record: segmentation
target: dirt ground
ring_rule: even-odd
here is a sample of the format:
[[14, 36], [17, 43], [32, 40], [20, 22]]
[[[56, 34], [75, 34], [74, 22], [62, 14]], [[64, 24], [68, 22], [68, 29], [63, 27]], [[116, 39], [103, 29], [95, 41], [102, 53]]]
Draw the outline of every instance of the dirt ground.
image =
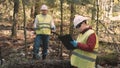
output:
[[[2, 60], [0, 67], [1, 68], [74, 68], [70, 65], [69, 56], [70, 51], [69, 51], [65, 48], [63, 48], [62, 58], [60, 55], [61, 51], [60, 53], [60, 46], [61, 42], [59, 41], [55, 35], [51, 35], [49, 46], [47, 59], [45, 60], [32, 60], [32, 47], [34, 42], [34, 38], [35, 36], [31, 30], [27, 30], [27, 45], [25, 48], [24, 39], [24, 35], [23, 30], [18, 30], [18, 32], [16, 33], [18, 33], [16, 38], [11, 38], [10, 35], [11, 33], [10, 28], [11, 28], [10, 26], [6, 26], [2, 25], [0, 28], [0, 52], [1, 50], [0, 60]], [[97, 64], [98, 68], [120, 68], [120, 54], [114, 54], [114, 53], [110, 55], [106, 56], [108, 54], [102, 51], [103, 50], [106, 48], [103, 48], [99, 51], [101, 51], [99, 55], [99, 58], [97, 60]]]
[[[24, 39], [23, 30], [18, 30], [18, 34], [16, 38], [11, 38], [10, 35], [10, 30], [1, 30], [0, 33], [1, 34], [0, 37], [0, 42], [1, 58], [2, 62], [1, 65], [2, 63], [1, 67], [4, 68], [71, 68], [72, 66], [70, 65], [69, 58], [68, 60], [69, 55], [67, 54], [70, 52], [65, 49], [63, 54], [63, 57], [60, 57], [60, 52], [59, 48], [60, 46], [53, 41], [51, 40], [56, 40], [52, 38], [55, 36], [51, 37], [50, 45], [49, 43], [48, 55], [46, 60], [32, 60], [32, 49], [34, 38], [35, 37], [33, 33], [31, 32], [33, 31], [27, 31], [27, 45], [25, 48]], [[58, 39], [58, 43], [60, 43], [59, 41]], [[56, 39], [57, 41], [57, 38]]]

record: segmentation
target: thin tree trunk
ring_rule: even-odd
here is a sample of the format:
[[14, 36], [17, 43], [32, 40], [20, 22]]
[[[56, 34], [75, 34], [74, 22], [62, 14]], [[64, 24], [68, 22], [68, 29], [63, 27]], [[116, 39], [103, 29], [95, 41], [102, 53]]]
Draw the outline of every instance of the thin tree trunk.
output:
[[[63, 0], [60, 0], [60, 2], [61, 6], [60, 4], [61, 10], [61, 20], [60, 31], [60, 35], [63, 35]], [[62, 44], [60, 44], [61, 46], [60, 56], [62, 60], [63, 47]]]
[[35, 9], [34, 16], [35, 18], [38, 13], [39, 15], [40, 9], [40, 3], [39, 5], [40, 1], [41, 0], [35, 0]]
[[99, 0], [97, 0], [97, 17], [96, 28], [96, 32], [98, 36], [98, 30], [99, 18]]
[[114, 0], [110, 0], [110, 6], [109, 17], [110, 19], [112, 16], [113, 6]]
[[[74, 3], [71, 3], [71, 7], [70, 12], [71, 10], [70, 22], [69, 34], [73, 35], [73, 21], [75, 13], [74, 7]], [[69, 55], [69, 59], [71, 55], [71, 53], [73, 51], [70, 50]]]
[[95, 0], [94, 1], [94, 3], [92, 9], [92, 13], [91, 11], [92, 15], [92, 18], [90, 19], [95, 20], [96, 12], [96, 4]]
[[16, 13], [14, 11], [13, 15], [13, 19], [12, 32], [11, 37], [16, 37], [17, 36], [16, 29]]
[[36, 18], [34, 16], [34, 12], [35, 10], [33, 5], [31, 8], [31, 12], [30, 17], [32, 18]]
[[18, 12], [19, 6], [19, 0], [14, 0], [14, 8], [13, 19], [13, 23], [11, 31], [12, 31], [11, 37], [16, 37], [17, 35], [16, 25], [17, 23], [16, 17]]
[[3, 63], [2, 56], [2, 50], [1, 52], [2, 47], [1, 45], [0, 50], [0, 65], [4, 64]]
[[27, 43], [26, 36], [26, 19], [25, 6], [25, 2], [24, 1], [26, 0], [22, 0], [23, 8], [24, 20], [24, 38], [25, 42], [24, 40], [25, 46], [25, 50], [27, 54], [27, 45], [26, 41]]
[[35, 0], [31, 0], [31, 2], [34, 4], [31, 6], [31, 10], [30, 17], [32, 18], [36, 18], [34, 16], [35, 10], [34, 6], [35, 8]]
[[72, 4], [69, 6], [71, 6], [71, 10], [69, 11], [71, 11], [70, 22], [69, 34], [73, 35], [73, 21], [75, 13], [74, 7], [74, 3], [70, 3]]

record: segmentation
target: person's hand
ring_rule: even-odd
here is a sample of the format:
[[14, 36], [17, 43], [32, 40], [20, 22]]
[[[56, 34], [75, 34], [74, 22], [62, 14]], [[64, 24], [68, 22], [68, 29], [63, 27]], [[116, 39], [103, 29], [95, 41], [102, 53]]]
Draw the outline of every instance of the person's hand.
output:
[[74, 40], [69, 42], [75, 47], [77, 47], [77, 41]]
[[51, 28], [51, 32], [53, 33], [57, 31], [56, 30], [55, 28]]
[[56, 32], [56, 30], [51, 30], [52, 33]]

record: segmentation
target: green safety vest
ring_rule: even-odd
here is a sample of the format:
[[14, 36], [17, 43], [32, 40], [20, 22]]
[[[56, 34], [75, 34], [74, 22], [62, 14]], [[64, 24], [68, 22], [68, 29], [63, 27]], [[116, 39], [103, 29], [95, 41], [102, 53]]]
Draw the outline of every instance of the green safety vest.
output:
[[[98, 47], [98, 39], [96, 39], [96, 44], [93, 52], [83, 51], [85, 50], [77, 49], [73, 50], [71, 57], [71, 65], [75, 66], [79, 68], [94, 68], [95, 67], [95, 63], [97, 55]], [[88, 31], [83, 34], [81, 34], [78, 36], [77, 41], [83, 43], [81, 44], [86, 44], [88, 38], [91, 34], [95, 33], [94, 30], [90, 29]], [[96, 37], [97, 37], [97, 36], [96, 35]]]
[[41, 34], [50, 35], [51, 33], [51, 25], [52, 17], [49, 15], [44, 16], [40, 14], [36, 16], [38, 20], [37, 28], [39, 29], [36, 30], [36, 34]]

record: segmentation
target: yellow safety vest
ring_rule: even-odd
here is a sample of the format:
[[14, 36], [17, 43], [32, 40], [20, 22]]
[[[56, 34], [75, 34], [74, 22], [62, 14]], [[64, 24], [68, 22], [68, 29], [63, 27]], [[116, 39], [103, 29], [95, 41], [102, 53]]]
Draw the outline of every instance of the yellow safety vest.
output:
[[41, 34], [50, 35], [51, 33], [51, 27], [52, 17], [49, 15], [44, 16], [41, 14], [40, 14], [36, 16], [38, 20], [37, 28], [39, 29], [36, 30], [36, 34]]
[[[71, 57], [71, 65], [75, 66], [79, 68], [94, 68], [95, 67], [95, 63], [97, 55], [98, 47], [98, 40], [96, 35], [96, 44], [93, 52], [89, 52], [79, 49], [77, 49], [73, 50]], [[87, 40], [90, 35], [94, 33], [94, 30], [91, 29], [89, 30], [83, 34], [80, 34], [77, 39], [77, 41], [83, 43], [81, 44], [86, 44]]]

